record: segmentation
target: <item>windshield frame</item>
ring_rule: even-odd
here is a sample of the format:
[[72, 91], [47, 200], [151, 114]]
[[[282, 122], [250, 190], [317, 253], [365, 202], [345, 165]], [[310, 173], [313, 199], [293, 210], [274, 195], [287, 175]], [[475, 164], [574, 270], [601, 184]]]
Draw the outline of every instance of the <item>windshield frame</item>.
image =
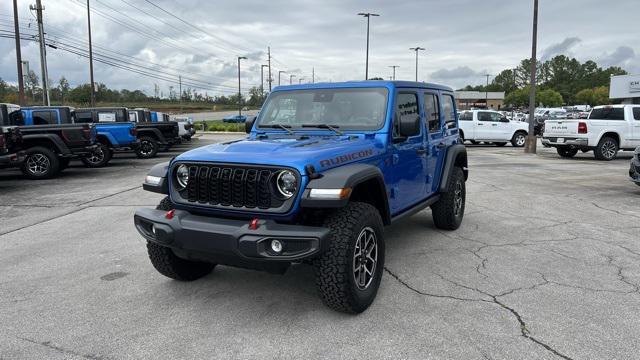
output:
[[297, 124], [273, 123], [275, 124], [263, 124], [264, 119], [269, 109], [270, 102], [275, 100], [277, 96], [288, 93], [312, 92], [325, 91], [344, 92], [358, 90], [365, 92], [370, 91], [378, 91], [384, 94], [384, 105], [380, 108], [384, 109], [384, 113], [381, 117], [378, 125], [366, 127], [365, 126], [351, 127], [347, 127], [341, 123], [336, 124], [327, 122], [322, 124], [333, 126], [340, 130], [340, 132], [370, 132], [382, 130], [386, 125], [389, 114], [390, 95], [394, 92], [386, 86], [352, 86], [348, 87], [307, 88], [303, 89], [299, 88], [275, 91], [269, 95], [262, 107], [260, 112], [257, 117], [255, 129], [262, 132], [267, 131], [283, 131], [272, 127], [272, 125], [279, 124], [286, 126], [293, 131], [327, 131], [331, 132], [331, 129], [311, 127], [308, 125], [314, 125], [313, 123], [301, 122]]

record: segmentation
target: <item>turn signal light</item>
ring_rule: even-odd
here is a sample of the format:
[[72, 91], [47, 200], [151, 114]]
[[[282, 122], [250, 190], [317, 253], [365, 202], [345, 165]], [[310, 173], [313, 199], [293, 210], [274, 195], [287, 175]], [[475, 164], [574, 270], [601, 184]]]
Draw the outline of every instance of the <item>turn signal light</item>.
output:
[[173, 210], [170, 210], [166, 213], [165, 218], [169, 220], [173, 219], [173, 218], [175, 214], [175, 209], [171, 209]]
[[578, 125], [578, 134], [587, 134], [587, 124], [584, 122], [579, 122]]
[[250, 223], [248, 228], [250, 229], [248, 230], [257, 230], [259, 226], [258, 221], [260, 221], [256, 218], [254, 218]]

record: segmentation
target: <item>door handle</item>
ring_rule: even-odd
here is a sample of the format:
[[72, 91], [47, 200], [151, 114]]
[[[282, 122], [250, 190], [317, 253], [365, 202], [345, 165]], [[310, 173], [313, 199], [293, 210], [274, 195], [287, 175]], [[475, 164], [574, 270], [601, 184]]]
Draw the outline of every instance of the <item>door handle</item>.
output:
[[439, 149], [442, 149], [446, 147], [446, 144], [444, 143], [440, 143], [437, 145], [435, 146]]
[[421, 147], [417, 149], [416, 148], [416, 153], [419, 155], [425, 155], [427, 152], [426, 148], [422, 147]]
[[492, 126], [497, 126], [497, 124], [492, 124]]
[[476, 124], [479, 126], [483, 126], [485, 124], [480, 123]]

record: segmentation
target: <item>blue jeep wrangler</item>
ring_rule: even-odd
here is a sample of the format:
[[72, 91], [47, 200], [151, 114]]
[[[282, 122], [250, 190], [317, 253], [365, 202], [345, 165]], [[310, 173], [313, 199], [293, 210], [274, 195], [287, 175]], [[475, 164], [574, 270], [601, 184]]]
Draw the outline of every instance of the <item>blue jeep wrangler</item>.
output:
[[155, 209], [138, 209], [134, 217], [136, 229], [146, 240], [151, 263], [163, 275], [182, 281], [195, 280], [210, 273], [216, 264], [282, 272], [292, 263], [310, 263], [315, 269], [316, 283], [323, 302], [335, 310], [353, 313], [363, 312], [374, 300], [383, 274], [385, 254], [384, 227], [431, 206], [435, 227], [456, 230], [462, 222], [465, 206], [465, 184], [468, 174], [466, 148], [460, 143], [453, 91], [449, 87], [415, 82], [366, 81], [277, 87], [268, 97], [258, 117], [247, 122], [248, 138], [199, 148], [176, 156], [171, 162], [154, 166], [145, 178], [143, 189], [167, 195]]

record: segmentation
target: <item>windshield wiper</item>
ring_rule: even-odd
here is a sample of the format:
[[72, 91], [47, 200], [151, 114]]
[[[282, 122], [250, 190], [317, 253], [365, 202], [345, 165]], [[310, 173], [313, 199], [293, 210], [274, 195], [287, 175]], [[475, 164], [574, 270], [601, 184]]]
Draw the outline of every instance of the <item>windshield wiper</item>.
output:
[[292, 127], [290, 125], [276, 124], [268, 124], [266, 125], [260, 125], [258, 126], [264, 128], [281, 129], [287, 132], [288, 134], [292, 135], [295, 133], [289, 129]]
[[339, 126], [338, 125], [318, 124], [304, 124], [300, 126], [303, 128], [313, 128], [328, 129], [333, 131], [338, 135], [342, 135], [342, 131], [338, 130]]

